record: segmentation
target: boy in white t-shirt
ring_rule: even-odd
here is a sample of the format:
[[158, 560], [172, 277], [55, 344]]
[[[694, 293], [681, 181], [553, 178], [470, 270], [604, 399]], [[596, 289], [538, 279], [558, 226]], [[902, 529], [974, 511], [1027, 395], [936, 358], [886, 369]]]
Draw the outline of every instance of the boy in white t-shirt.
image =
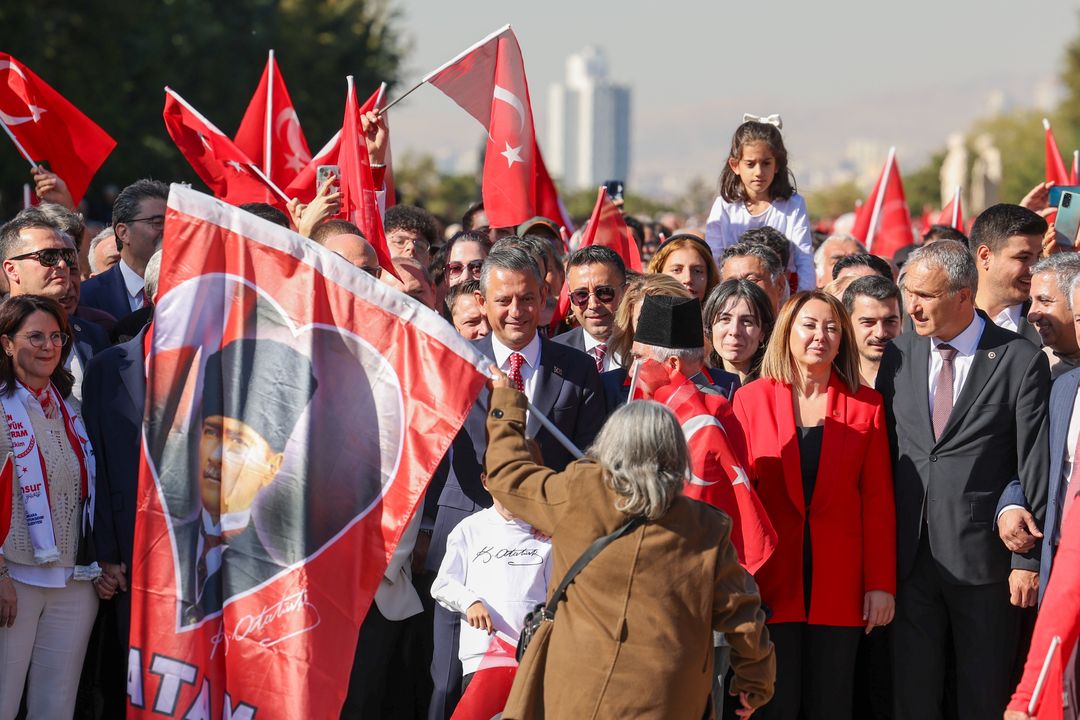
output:
[[519, 635], [526, 615], [537, 604], [545, 602], [550, 578], [550, 540], [537, 535], [531, 526], [513, 516], [497, 499], [494, 505], [462, 520], [448, 535], [445, 555], [431, 589], [432, 598], [448, 609], [462, 614], [459, 653], [466, 685], [471, 676], [478, 668], [490, 645], [490, 636], [497, 631], [515, 641]]

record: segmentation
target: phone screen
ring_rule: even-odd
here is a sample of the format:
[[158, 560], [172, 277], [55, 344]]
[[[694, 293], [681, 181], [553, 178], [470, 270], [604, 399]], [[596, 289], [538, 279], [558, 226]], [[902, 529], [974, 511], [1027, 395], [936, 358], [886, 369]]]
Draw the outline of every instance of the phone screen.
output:
[[1077, 234], [1080, 229], [1080, 193], [1074, 193], [1066, 190], [1062, 194], [1059, 202], [1057, 215], [1055, 223], [1056, 241], [1059, 245], [1071, 247], [1075, 247], [1077, 243]]

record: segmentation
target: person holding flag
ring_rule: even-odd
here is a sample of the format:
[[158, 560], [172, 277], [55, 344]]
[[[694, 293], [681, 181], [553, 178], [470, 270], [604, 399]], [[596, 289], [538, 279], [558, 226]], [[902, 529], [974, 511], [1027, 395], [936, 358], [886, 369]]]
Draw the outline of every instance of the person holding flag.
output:
[[755, 575], [764, 601], [773, 611], [768, 625], [777, 650], [777, 686], [775, 698], [759, 712], [760, 717], [793, 720], [799, 716], [851, 718], [856, 653], [860, 634], [892, 622], [896, 587], [895, 513], [888, 435], [881, 395], [861, 384], [855, 337], [846, 311], [838, 299], [820, 290], [796, 294], [781, 310], [764, 358], [760, 379], [739, 389], [733, 406], [746, 438], [751, 477], [757, 478], [757, 490], [780, 539], [776, 550]]

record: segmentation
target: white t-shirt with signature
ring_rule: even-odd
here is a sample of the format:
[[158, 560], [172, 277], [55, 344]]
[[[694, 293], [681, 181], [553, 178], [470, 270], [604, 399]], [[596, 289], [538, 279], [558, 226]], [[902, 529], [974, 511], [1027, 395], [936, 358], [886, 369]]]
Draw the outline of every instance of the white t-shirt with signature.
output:
[[431, 590], [434, 599], [448, 609], [462, 614], [459, 654], [464, 674], [475, 673], [491, 643], [491, 637], [485, 631], [469, 626], [464, 616], [469, 606], [479, 599], [488, 608], [497, 632], [516, 642], [524, 622], [525, 615], [537, 604], [545, 601], [550, 574], [550, 541], [535, 538], [531, 526], [520, 520], [506, 520], [493, 508], [487, 508], [461, 521], [448, 535], [445, 555]]

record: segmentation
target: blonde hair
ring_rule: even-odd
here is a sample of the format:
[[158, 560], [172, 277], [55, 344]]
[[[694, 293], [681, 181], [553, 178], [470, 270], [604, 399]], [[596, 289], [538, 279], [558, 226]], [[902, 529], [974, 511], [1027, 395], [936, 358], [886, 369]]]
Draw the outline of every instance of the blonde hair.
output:
[[720, 281], [720, 274], [714, 258], [706, 243], [695, 235], [685, 234], [678, 236], [674, 236], [663, 243], [650, 261], [648, 268], [648, 273], [664, 273], [663, 268], [671, 254], [678, 250], [689, 248], [694, 250], [704, 262], [706, 269], [706, 282], [704, 297], [708, 296], [711, 291]]
[[801, 375], [791, 354], [789, 345], [792, 328], [801, 309], [809, 302], [815, 300], [823, 302], [829, 306], [840, 327], [841, 333], [839, 350], [832, 362], [832, 367], [851, 392], [856, 392], [860, 386], [859, 360], [855, 337], [849, 315], [840, 300], [821, 290], [799, 292], [789, 299], [781, 308], [762, 362], [761, 377], [765, 377], [796, 387], [801, 386]]
[[655, 520], [663, 516], [682, 490], [689, 468], [689, 452], [683, 430], [673, 413], [661, 404], [651, 401], [632, 401], [618, 408], [606, 422], [587, 453], [602, 466], [606, 480], [620, 498], [615, 504], [616, 509], [630, 516], [643, 516], [649, 520]]
[[607, 343], [608, 351], [615, 354], [626, 367], [629, 363], [630, 353], [634, 341], [635, 329], [633, 325], [634, 310], [644, 297], [660, 295], [691, 298], [691, 294], [681, 283], [670, 276], [651, 272], [646, 274], [639, 274], [629, 277], [626, 289], [615, 314], [613, 332]]

